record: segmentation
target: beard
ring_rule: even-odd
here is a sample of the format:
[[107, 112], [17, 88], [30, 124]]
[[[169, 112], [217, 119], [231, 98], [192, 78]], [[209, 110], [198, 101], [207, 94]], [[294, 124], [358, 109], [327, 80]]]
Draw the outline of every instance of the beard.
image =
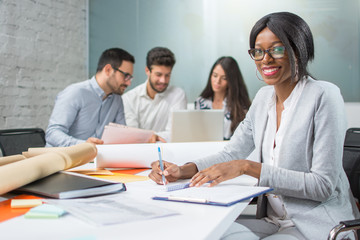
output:
[[107, 82], [108, 87], [111, 89], [111, 93], [114, 94], [122, 95], [126, 89], [127, 87], [127, 85], [125, 84], [119, 84], [121, 85], [116, 88], [113, 84], [110, 83], [112, 82]]
[[121, 84], [118, 89], [114, 90], [114, 93], [120, 95], [122, 95], [126, 89], [127, 87], [127, 85], [123, 84]]
[[161, 90], [156, 88], [156, 84], [153, 83], [150, 76], [149, 77], [149, 82], [150, 86], [155, 92], [160, 93], [164, 92], [167, 88], [168, 86], [168, 84], [163, 84], [165, 85], [164, 89]]

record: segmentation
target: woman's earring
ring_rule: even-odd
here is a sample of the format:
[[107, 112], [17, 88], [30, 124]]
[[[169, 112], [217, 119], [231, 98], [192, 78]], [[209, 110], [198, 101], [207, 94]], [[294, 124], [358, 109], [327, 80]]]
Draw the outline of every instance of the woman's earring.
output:
[[256, 77], [259, 79], [257, 80], [264, 81], [262, 78], [259, 78], [258, 73], [258, 69], [256, 67]]
[[295, 72], [295, 81], [297, 82], [299, 79], [299, 74], [298, 76], [299, 73], [298, 66], [296, 63]]
[[299, 78], [298, 76], [299, 72], [298, 70], [298, 66], [296, 63], [295, 68], [295, 73], [293, 77], [294, 77], [294, 82], [298, 82]]

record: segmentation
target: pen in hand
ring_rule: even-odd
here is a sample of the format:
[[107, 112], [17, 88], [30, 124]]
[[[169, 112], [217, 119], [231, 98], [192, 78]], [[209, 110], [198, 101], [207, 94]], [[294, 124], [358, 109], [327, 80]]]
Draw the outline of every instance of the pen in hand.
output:
[[164, 174], [163, 175], [164, 168], [161, 154], [161, 150], [159, 146], [158, 148], [159, 161], [161, 172], [162, 170], [162, 180], [164, 185], [166, 185], [166, 180]]

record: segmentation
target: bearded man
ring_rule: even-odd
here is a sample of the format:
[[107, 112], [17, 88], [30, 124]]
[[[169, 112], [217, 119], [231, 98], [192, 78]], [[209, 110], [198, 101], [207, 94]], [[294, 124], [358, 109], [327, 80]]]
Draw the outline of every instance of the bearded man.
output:
[[123, 49], [117, 48], [112, 48], [104, 51], [99, 59], [96, 74], [91, 79], [77, 83], [72, 84], [59, 93], [56, 98], [55, 103], [46, 132], [46, 146], [51, 147], [64, 147], [86, 142], [97, 144], [103, 144], [101, 137], [105, 126], [111, 122], [126, 125], [125, 119], [123, 103], [121, 96], [125, 90], [131, 83], [133, 71], [134, 57]]
[[169, 120], [171, 116], [171, 111], [181, 109], [187, 109], [187, 101], [185, 93], [181, 88], [169, 85], [172, 70], [175, 63], [175, 56], [169, 49], [162, 47], [156, 47], [147, 52], [145, 72], [148, 78], [144, 83], [129, 91], [123, 95], [126, 121], [128, 126], [155, 131], [159, 141], [167, 142], [171, 140], [171, 120]]

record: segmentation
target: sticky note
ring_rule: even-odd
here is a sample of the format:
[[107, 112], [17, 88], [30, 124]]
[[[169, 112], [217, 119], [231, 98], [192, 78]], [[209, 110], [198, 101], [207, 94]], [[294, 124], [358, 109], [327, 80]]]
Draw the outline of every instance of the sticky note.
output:
[[65, 213], [65, 210], [55, 206], [47, 204], [44, 204], [33, 208], [28, 212], [25, 214], [25, 218], [57, 218], [61, 216]]
[[38, 199], [12, 199], [11, 204], [11, 208], [31, 208], [42, 204], [42, 200]]
[[28, 212], [23, 216], [26, 218], [32, 218], [49, 219], [54, 219], [59, 218], [59, 215], [58, 214], [44, 213], [39, 213], [28, 211], [30, 212]]

